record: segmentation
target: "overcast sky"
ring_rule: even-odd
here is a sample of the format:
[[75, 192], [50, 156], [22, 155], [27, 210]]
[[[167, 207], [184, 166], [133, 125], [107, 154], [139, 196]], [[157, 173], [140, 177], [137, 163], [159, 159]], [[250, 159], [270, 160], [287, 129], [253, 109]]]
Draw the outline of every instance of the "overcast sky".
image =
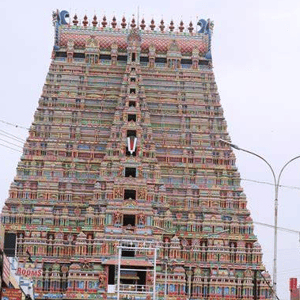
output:
[[[76, 12], [81, 19], [86, 12], [90, 19], [95, 12], [101, 20], [104, 12], [109, 21], [115, 13], [118, 22], [125, 13], [127, 19], [137, 12], [137, 6], [148, 24], [153, 16], [157, 24], [162, 16], [167, 24], [173, 18], [177, 26], [181, 17], [186, 25], [191, 20], [195, 23], [198, 18], [209, 18], [215, 21], [213, 40], [213, 57], [214, 71], [232, 142], [242, 147], [256, 152], [266, 158], [278, 173], [281, 167], [290, 159], [300, 154], [299, 81], [300, 62], [299, 58], [300, 48], [300, 1], [286, 0], [233, 0], [147, 1], [78, 1], [53, 0], [49, 1], [12, 1], [0, 0], [1, 20], [1, 45], [0, 49], [1, 61], [1, 98], [0, 120], [29, 127], [41, 93], [50, 62], [53, 41], [52, 10], [57, 9], [70, 11], [72, 16]], [[300, 230], [300, 159], [288, 166], [282, 176], [281, 184], [295, 188], [282, 187], [279, 192], [279, 227]], [[279, 230], [278, 265], [278, 293], [280, 300], [289, 299], [288, 279], [294, 276], [300, 278], [300, 247], [299, 236]], [[247, 196], [249, 208], [254, 221], [273, 224], [274, 208], [274, 186], [243, 180], [242, 185]], [[243, 179], [265, 182], [272, 182], [271, 172], [263, 162], [253, 156], [235, 151], [239, 170]], [[9, 186], [14, 176], [20, 153], [7, 149], [0, 145], [1, 168], [0, 173], [0, 199], [1, 207], [7, 197]], [[255, 224], [255, 231], [263, 248], [264, 262], [268, 271], [272, 274], [273, 244], [273, 229]], [[0, 122], [0, 128], [26, 140], [28, 134], [26, 130], [6, 125]], [[6, 144], [1, 139], [6, 139], [0, 135], [0, 144]]]

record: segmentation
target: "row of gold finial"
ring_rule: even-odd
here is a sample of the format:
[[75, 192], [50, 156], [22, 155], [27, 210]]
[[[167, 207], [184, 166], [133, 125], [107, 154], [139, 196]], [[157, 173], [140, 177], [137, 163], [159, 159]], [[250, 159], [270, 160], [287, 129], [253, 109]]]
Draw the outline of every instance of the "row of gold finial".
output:
[[[81, 23], [82, 23], [83, 27], [91, 26], [93, 27], [97, 27], [102, 25], [102, 29], [103, 28], [109, 27], [109, 24], [107, 20], [106, 16], [103, 17], [102, 22], [99, 22], [96, 15], [94, 15], [93, 20], [89, 22], [87, 15], [85, 15]], [[123, 15], [123, 17], [120, 24], [121, 28], [125, 29], [128, 25], [132, 28], [136, 28], [140, 27], [141, 30], [145, 30], [147, 26], [145, 21], [143, 17], [139, 25], [137, 23], [134, 17], [132, 17], [130, 24], [128, 23], [127, 22], [125, 17]], [[164, 32], [166, 28], [164, 20], [162, 19], [157, 27], [158, 27], [161, 32]], [[77, 14], [75, 14], [72, 21], [73, 25], [78, 26], [80, 26], [80, 22], [78, 18]], [[116, 20], [116, 19], [115, 15], [110, 23], [112, 29], [113, 28], [117, 28], [118, 24]], [[156, 27], [156, 25], [154, 20], [152, 17], [152, 19], [149, 26], [150, 30], [154, 31]], [[168, 27], [169, 31], [173, 32], [175, 28], [173, 20], [171, 20], [169, 25]], [[185, 28], [183, 21], [180, 21], [180, 23], [178, 27], [179, 32], [183, 32]], [[187, 30], [191, 33], [192, 33], [194, 29], [192, 21], [188, 25]]]

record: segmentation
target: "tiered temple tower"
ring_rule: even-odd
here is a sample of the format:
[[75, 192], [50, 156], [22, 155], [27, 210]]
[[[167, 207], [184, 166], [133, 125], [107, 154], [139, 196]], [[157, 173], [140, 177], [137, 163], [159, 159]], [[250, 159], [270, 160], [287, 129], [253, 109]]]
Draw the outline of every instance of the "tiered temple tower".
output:
[[68, 13], [56, 11], [53, 15], [55, 30], [55, 41], [51, 65], [17, 171], [2, 213], [2, 222], [6, 229], [6, 238], [15, 249], [21, 266], [26, 266], [30, 254], [36, 268], [43, 271], [34, 273], [36, 298], [91, 299], [270, 299], [269, 275], [263, 272], [262, 251], [253, 232], [253, 223], [248, 210], [232, 150], [218, 139], [229, 140], [227, 129], [212, 69], [211, 51], [212, 21], [199, 20], [200, 31], [196, 32], [191, 22], [186, 29], [182, 21], [176, 30], [173, 21], [167, 27], [163, 20], [157, 26], [153, 19], [148, 29], [143, 19], [138, 25], [133, 18], [129, 25], [123, 17], [119, 27], [115, 17], [109, 24], [105, 16], [100, 24], [95, 15], [91, 22], [85, 15], [81, 23], [76, 15], [71, 23], [67, 22]]

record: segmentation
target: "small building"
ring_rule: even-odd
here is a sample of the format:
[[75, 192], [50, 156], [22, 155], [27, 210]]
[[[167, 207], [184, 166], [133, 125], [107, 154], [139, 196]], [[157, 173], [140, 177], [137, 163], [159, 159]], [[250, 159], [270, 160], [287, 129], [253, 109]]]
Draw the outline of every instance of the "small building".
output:
[[289, 288], [290, 290], [290, 300], [300, 300], [300, 286], [298, 286], [297, 279], [298, 278], [290, 278]]

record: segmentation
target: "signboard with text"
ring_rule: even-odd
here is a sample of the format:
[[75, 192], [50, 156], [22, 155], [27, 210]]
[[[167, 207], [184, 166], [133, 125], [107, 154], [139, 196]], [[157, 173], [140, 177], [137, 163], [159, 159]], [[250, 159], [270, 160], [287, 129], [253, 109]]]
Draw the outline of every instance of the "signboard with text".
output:
[[26, 266], [21, 267], [20, 265], [17, 269], [16, 274], [16, 275], [24, 277], [29, 278], [39, 277], [42, 276], [42, 269], [37, 269], [35, 264], [31, 263], [28, 263], [24, 265]]
[[29, 278], [40, 276], [42, 276], [42, 270], [40, 269], [36, 269], [26, 268], [18, 267], [17, 270], [16, 275]]
[[22, 298], [22, 293], [20, 289], [8, 288], [3, 288], [2, 291], [2, 295], [1, 300], [21, 300]]

